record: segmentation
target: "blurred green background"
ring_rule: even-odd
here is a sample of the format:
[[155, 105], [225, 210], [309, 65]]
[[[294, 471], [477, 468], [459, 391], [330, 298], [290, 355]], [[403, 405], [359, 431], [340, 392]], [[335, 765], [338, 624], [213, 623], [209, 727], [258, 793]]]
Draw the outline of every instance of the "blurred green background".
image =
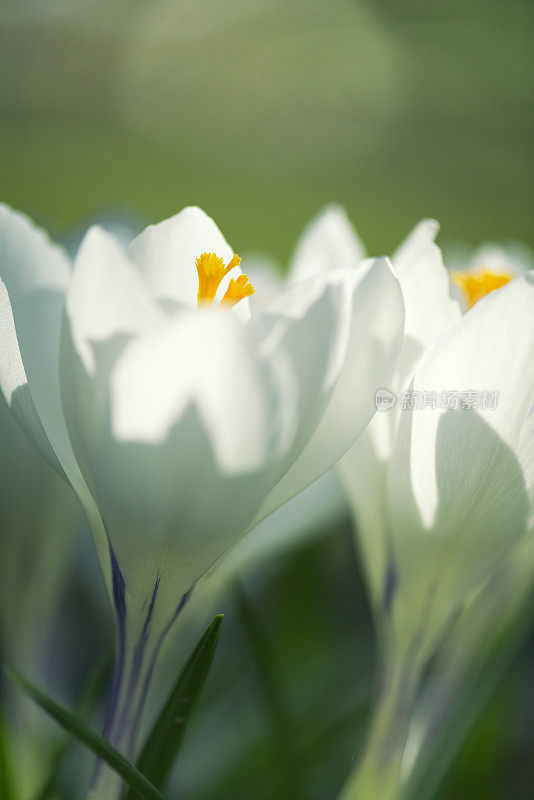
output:
[[[55, 236], [71, 242], [91, 219], [117, 219], [134, 230], [175, 213], [186, 204], [198, 204], [214, 217], [236, 252], [266, 251], [285, 265], [303, 225], [328, 201], [343, 203], [372, 254], [390, 252], [420, 217], [431, 216], [442, 222], [441, 242], [519, 239], [533, 247], [534, 8], [531, 0], [403, 0], [53, 0], [0, 0], [0, 199], [33, 216]], [[220, 651], [176, 778], [181, 798], [324, 800], [334, 797], [362, 741], [373, 688], [375, 640], [347, 519], [308, 542], [299, 542], [265, 574], [259, 567], [243, 576], [244, 589], [230, 589], [218, 604], [227, 614]], [[534, 695], [533, 644], [527, 642], [494, 692], [447, 775], [438, 800], [529, 798], [534, 779], [531, 763]], [[85, 679], [89, 652], [110, 647], [111, 631], [87, 535], [78, 521], [76, 533], [85, 542], [72, 570], [71, 544], [56, 547], [63, 561], [56, 639], [31, 656], [43, 666], [44, 681], [71, 702]], [[48, 505], [60, 488], [43, 489], [44, 464], [29, 475], [31, 456], [11, 459], [20, 444], [0, 410], [1, 470], [19, 489], [1, 494], [0, 537], [7, 553], [9, 542], [40, 528], [43, 506], [39, 494], [21, 511], [21, 481], [42, 488]], [[266, 674], [243, 616], [243, 590], [274, 647]], [[4, 606], [2, 651], [10, 652], [16, 617]], [[69, 678], [67, 687], [58, 679], [58, 657]]]
[[531, 0], [451, 0], [447, 2], [374, 0], [224, 0], [47, 0], [2, 0], [0, 7], [0, 183], [3, 199], [37, 217], [56, 234], [102, 208], [125, 208], [153, 221], [173, 214], [185, 204], [198, 203], [215, 218], [236, 250], [261, 249], [286, 259], [302, 226], [321, 205], [333, 199], [344, 203], [372, 252], [388, 252], [419, 217], [434, 216], [442, 223], [444, 240], [516, 237], [533, 245], [532, 218], [534, 199], [532, 148], [534, 93], [532, 75], [533, 10]]

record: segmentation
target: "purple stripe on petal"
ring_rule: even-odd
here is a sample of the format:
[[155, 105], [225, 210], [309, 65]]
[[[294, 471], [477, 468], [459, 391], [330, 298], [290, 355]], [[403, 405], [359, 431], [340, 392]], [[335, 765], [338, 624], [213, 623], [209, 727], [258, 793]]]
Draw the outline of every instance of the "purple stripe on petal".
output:
[[[113, 600], [116, 617], [117, 637], [117, 654], [114, 666], [110, 702], [103, 727], [103, 737], [109, 740], [117, 710], [122, 682], [124, 677], [125, 663], [125, 632], [126, 616], [125, 583], [108, 536], [108, 543], [111, 565], [112, 589]], [[98, 758], [93, 777], [93, 782], [95, 785], [103, 768], [103, 762]]]
[[122, 680], [124, 670], [125, 652], [125, 630], [126, 614], [125, 591], [125, 582], [119, 567], [113, 550], [108, 539], [111, 564], [113, 599], [115, 608], [117, 624], [117, 656], [114, 668], [110, 704], [105, 722], [103, 734], [105, 739], [109, 735], [118, 703], [119, 691]]
[[173, 616], [161, 633], [156, 646], [153, 652], [147, 672], [145, 677], [142, 691], [138, 707], [138, 712], [133, 731], [134, 735], [139, 722], [141, 714], [143, 710], [150, 683], [157, 658], [162, 644], [167, 634], [191, 596], [196, 584], [194, 584], [181, 598]]
[[191, 596], [196, 584], [194, 584], [182, 597], [179, 603], [174, 615], [173, 620], [174, 621], [186, 604]]
[[[159, 571], [154, 585], [150, 602], [142, 629], [134, 651], [126, 695], [127, 701], [122, 710], [121, 717], [118, 724], [120, 730], [125, 725], [126, 719], [130, 711], [130, 704], [133, 700], [138, 683], [142, 668], [146, 645], [149, 634], [149, 630], [160, 583], [161, 576]], [[131, 727], [131, 738], [136, 734], [137, 721]], [[146, 600], [142, 607], [146, 607]], [[128, 746], [132, 745], [130, 740]], [[142, 705], [138, 708], [142, 709]]]
[[120, 630], [124, 637], [124, 633], [126, 614], [125, 591], [125, 583], [112, 547], [108, 539], [111, 563], [113, 596], [117, 618]]
[[134, 653], [131, 680], [136, 683], [142, 663], [146, 643], [148, 639], [149, 629], [155, 604], [159, 587], [161, 577], [158, 573], [151, 597], [150, 603], [141, 633]]

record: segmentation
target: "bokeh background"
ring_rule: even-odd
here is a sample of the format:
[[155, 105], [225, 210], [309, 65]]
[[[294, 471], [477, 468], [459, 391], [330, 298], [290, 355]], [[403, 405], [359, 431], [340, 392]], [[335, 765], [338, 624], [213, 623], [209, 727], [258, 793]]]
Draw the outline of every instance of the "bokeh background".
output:
[[[418, 219], [431, 215], [442, 223], [441, 243], [520, 240], [533, 247], [534, 9], [531, 0], [290, 0], [0, 0], [0, 199], [26, 212], [71, 248], [90, 222], [98, 219], [128, 234], [196, 203], [213, 216], [236, 251], [270, 253], [284, 269], [303, 225], [325, 204], [334, 200], [344, 204], [371, 254], [390, 253]], [[187, 739], [176, 776], [176, 796], [189, 799], [325, 800], [334, 797], [362, 743], [374, 689], [375, 641], [348, 517], [340, 506], [307, 536], [288, 534], [285, 544], [241, 564], [213, 604], [227, 615], [216, 663]], [[0, 409], [0, 648], [58, 695], [74, 703], [97, 655], [112, 647], [111, 623], [85, 525], [66, 489], [25, 442], [2, 405]], [[521, 634], [461, 741], [444, 754], [445, 781], [435, 795], [439, 800], [529, 798], [534, 784], [534, 647], [528, 621], [531, 607], [522, 613]], [[27, 775], [43, 773], [42, 759], [27, 741], [40, 741], [42, 754], [53, 747], [55, 733], [36, 712], [15, 710], [6, 702], [18, 733], [13, 740]], [[65, 770], [64, 785], [74, 792], [75, 778], [91, 768], [83, 753], [75, 753]], [[189, 624], [198, 637], [207, 618]]]

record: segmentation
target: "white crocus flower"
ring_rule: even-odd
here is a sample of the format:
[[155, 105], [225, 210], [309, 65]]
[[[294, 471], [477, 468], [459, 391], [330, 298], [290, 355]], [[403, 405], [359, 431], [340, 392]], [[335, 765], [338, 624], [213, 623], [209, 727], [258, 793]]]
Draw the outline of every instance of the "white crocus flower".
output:
[[458, 245], [446, 253], [453, 286], [453, 293], [457, 296], [462, 308], [467, 311], [482, 297], [509, 282], [512, 278], [517, 277], [534, 268], [534, 253], [525, 245], [519, 242], [502, 243], [487, 242], [472, 250]]
[[[534, 376], [531, 365], [534, 342], [534, 289], [533, 272], [511, 280], [496, 280], [489, 269], [471, 296], [469, 282], [462, 284], [469, 313], [464, 316], [449, 295], [449, 280], [433, 238], [438, 228], [432, 222], [421, 223], [393, 258], [403, 293], [406, 311], [405, 340], [391, 388], [398, 398], [395, 410], [378, 415], [338, 467], [355, 515], [359, 548], [364, 559], [382, 650], [383, 692], [363, 762], [348, 782], [343, 798], [399, 797], [401, 763], [409, 721], [409, 713], [424, 667], [446, 630], [471, 596], [533, 524]], [[409, 403], [419, 403], [422, 408], [399, 410], [404, 392]], [[468, 409], [443, 408], [444, 399], [454, 408], [457, 397]]]
[[385, 587], [392, 580], [389, 565], [389, 538], [386, 519], [386, 491], [388, 467], [397, 433], [401, 412], [401, 394], [407, 390], [416, 365], [434, 340], [462, 317], [458, 303], [450, 297], [449, 278], [444, 266], [440, 250], [434, 240], [440, 227], [434, 220], [425, 220], [419, 223], [395, 253], [392, 260], [402, 288], [406, 311], [404, 341], [392, 379], [387, 387], [396, 398], [396, 405], [386, 413], [378, 413], [359, 440], [338, 466], [338, 473], [345, 487], [348, 500], [357, 521], [358, 541], [366, 572], [373, 606], [378, 608], [383, 602]]
[[260, 253], [250, 253], [247, 258], [247, 269], [257, 291], [251, 299], [252, 307], [264, 311], [285, 288], [301, 280], [311, 278], [322, 273], [345, 269], [353, 270], [361, 265], [365, 258], [365, 249], [342, 206], [335, 204], [328, 204], [306, 226], [298, 241], [286, 274], [271, 256]]
[[[253, 288], [215, 223], [198, 208], [187, 208], [173, 218], [146, 229], [125, 250], [114, 237], [96, 226], [86, 234], [73, 264], [27, 218], [0, 206], [0, 334], [1, 338], [0, 383], [9, 405], [33, 440], [72, 484], [88, 517], [100, 562], [116, 612], [118, 641], [117, 691], [105, 734], [125, 753], [131, 750], [151, 668], [163, 636], [197, 580], [245, 531], [321, 475], [345, 452], [374, 414], [374, 390], [389, 379], [402, 340], [403, 304], [398, 284], [386, 259], [348, 265], [336, 241], [315, 245], [328, 264], [316, 276], [296, 281], [262, 313], [251, 313], [247, 302]], [[116, 790], [100, 789], [107, 798]]]

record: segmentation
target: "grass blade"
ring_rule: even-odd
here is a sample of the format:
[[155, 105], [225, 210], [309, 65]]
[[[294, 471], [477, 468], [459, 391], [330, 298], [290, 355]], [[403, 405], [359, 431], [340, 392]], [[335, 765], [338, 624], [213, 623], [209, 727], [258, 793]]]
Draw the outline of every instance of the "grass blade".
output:
[[66, 730], [74, 735], [119, 774], [141, 800], [167, 800], [124, 756], [117, 751], [105, 740], [89, 727], [85, 721], [65, 707], [58, 703], [32, 684], [25, 678], [11, 669], [5, 669], [6, 674], [27, 694], [62, 726]]
[[14, 797], [13, 786], [11, 771], [7, 748], [7, 742], [4, 729], [2, 710], [0, 707], [0, 797], [6, 800], [10, 800]]
[[[111, 671], [113, 659], [109, 654], [97, 664], [76, 706], [76, 714], [85, 719], [90, 712], [98, 697]], [[51, 759], [48, 774], [33, 800], [48, 800], [56, 790], [59, 771], [69, 751], [77, 740], [72, 734], [67, 734], [65, 738], [61, 741]]]
[[[177, 756], [191, 712], [204, 686], [216, 650], [224, 615], [217, 615], [205, 631], [196, 648], [182, 671], [168, 700], [154, 726], [137, 762], [137, 767], [155, 786], [162, 788]], [[127, 793], [126, 800], [133, 800], [135, 794], [131, 791]]]

